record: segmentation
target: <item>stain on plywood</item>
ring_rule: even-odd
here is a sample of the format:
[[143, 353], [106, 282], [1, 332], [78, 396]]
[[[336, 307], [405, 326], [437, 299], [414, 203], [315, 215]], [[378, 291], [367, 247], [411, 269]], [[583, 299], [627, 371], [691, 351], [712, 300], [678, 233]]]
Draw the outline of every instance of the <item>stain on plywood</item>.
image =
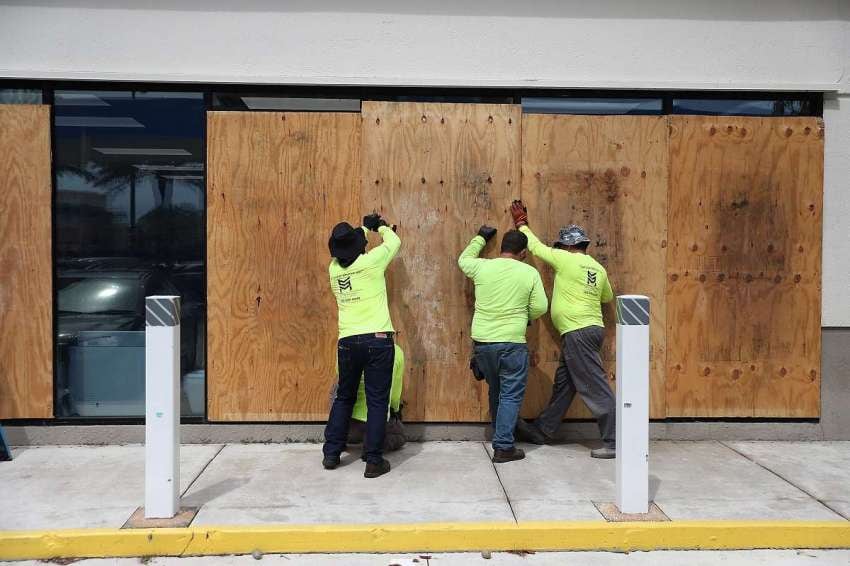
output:
[[819, 416], [821, 273], [821, 241], [823, 166], [823, 126], [817, 118], [764, 118], [671, 116], [671, 136], [668, 283], [668, 361], [667, 400], [669, 416], [812, 417]]
[[[645, 294], [651, 299], [651, 416], [657, 418], [665, 416], [664, 363], [666, 352], [665, 304], [664, 300], [667, 235], [667, 124], [664, 116], [574, 116], [533, 114], [523, 116], [522, 162], [522, 197], [529, 207], [530, 228], [546, 243], [554, 242], [561, 227], [574, 223], [584, 227], [592, 241], [588, 252], [607, 269], [615, 294]], [[536, 323], [530, 334], [532, 356], [539, 364], [531, 370], [523, 416], [534, 417], [548, 401], [560, 351], [558, 334], [547, 314], [543, 323]], [[608, 304], [603, 310], [607, 330], [602, 355], [611, 383], [615, 385], [615, 324], [613, 308]], [[553, 271], [542, 262], [535, 260], [550, 296], [553, 284]], [[578, 399], [567, 414], [571, 417], [587, 417], [591, 414]]]
[[493, 257], [500, 237], [510, 226], [508, 208], [513, 192], [519, 188], [520, 108], [512, 105], [364, 102], [362, 106], [363, 128], [363, 207], [380, 211], [390, 221], [398, 224], [398, 232], [403, 242], [401, 252], [388, 271], [391, 312], [399, 343], [405, 350], [411, 381], [404, 384], [405, 419], [415, 421], [479, 421], [487, 419], [486, 387], [473, 380], [468, 365], [471, 348], [470, 328], [474, 302], [473, 286], [456, 265], [457, 257], [484, 222], [499, 228], [501, 233], [486, 248], [485, 255]]

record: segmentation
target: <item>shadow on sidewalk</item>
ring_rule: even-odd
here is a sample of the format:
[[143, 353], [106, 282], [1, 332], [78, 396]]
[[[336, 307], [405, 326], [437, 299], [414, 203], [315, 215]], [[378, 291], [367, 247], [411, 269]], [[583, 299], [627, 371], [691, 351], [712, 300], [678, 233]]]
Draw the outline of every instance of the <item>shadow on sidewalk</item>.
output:
[[251, 480], [243, 478], [228, 478], [200, 489], [192, 493], [184, 495], [181, 504], [188, 506], [195, 506], [200, 507], [220, 497], [238, 489], [248, 483]]
[[[384, 453], [384, 457], [389, 460], [393, 469], [402, 467], [403, 464], [420, 453], [423, 449], [422, 442], [407, 442], [402, 448], [396, 451]], [[341, 459], [341, 465], [342, 467], [360, 462], [362, 451], [362, 445], [349, 445]]]

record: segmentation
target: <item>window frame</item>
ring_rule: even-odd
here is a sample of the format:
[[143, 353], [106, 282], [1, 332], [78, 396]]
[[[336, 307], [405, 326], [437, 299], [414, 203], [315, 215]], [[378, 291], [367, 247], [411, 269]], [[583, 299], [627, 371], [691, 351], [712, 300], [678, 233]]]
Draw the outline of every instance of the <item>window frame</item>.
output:
[[[822, 117], [824, 93], [808, 91], [670, 90], [524, 88], [504, 87], [422, 87], [307, 85], [263, 85], [228, 83], [177, 83], [59, 80], [0, 78], [0, 88], [41, 89], [42, 104], [50, 107], [51, 183], [51, 204], [52, 239], [51, 243], [52, 283], [52, 333], [54, 350], [57, 336], [56, 203], [57, 176], [54, 157], [56, 153], [55, 118], [55, 90], [102, 90], [180, 92], [202, 92], [204, 112], [249, 111], [253, 112], [280, 111], [213, 107], [213, 94], [273, 96], [292, 98], [358, 98], [362, 101], [391, 101], [520, 104], [523, 97], [624, 98], [662, 98], [662, 110], [657, 114], [642, 115], [685, 115], [673, 113], [673, 99], [748, 100], [776, 100], [791, 99], [808, 101], [808, 112], [796, 115]], [[54, 417], [50, 419], [22, 419], [10, 421], [13, 425], [45, 424], [58, 425], [125, 424], [143, 425], [145, 417], [57, 417], [57, 400], [54, 394]], [[203, 186], [207, 186], [207, 144], [208, 122], [205, 118], [202, 129], [202, 149], [204, 157]], [[201, 243], [201, 253], [204, 260], [203, 292], [206, 304], [207, 288], [206, 270], [208, 258], [207, 240], [205, 236]], [[203, 416], [180, 417], [183, 424], [209, 424], [205, 401]], [[207, 234], [207, 193], [203, 191], [202, 231]], [[54, 388], [56, 384], [58, 359], [54, 355], [53, 366]], [[204, 379], [204, 399], [208, 398], [208, 381]], [[776, 115], [748, 115], [753, 117], [782, 118]], [[208, 340], [204, 340], [205, 360], [208, 349]], [[705, 115], [733, 116], [729, 114], [700, 114]], [[587, 114], [597, 116], [626, 114]]]

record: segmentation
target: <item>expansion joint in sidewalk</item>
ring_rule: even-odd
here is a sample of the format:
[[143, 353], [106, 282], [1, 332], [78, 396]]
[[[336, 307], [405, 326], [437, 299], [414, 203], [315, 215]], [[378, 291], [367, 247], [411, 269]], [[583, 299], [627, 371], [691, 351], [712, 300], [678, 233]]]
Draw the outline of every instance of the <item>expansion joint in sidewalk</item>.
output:
[[721, 445], [733, 452], [741, 456], [775, 476], [798, 490], [830, 511], [845, 519], [850, 520], [848, 516], [843, 513], [815, 495], [774, 470], [764, 465], [744, 452], [740, 451], [723, 441], [716, 441]]
[[482, 448], [484, 451], [486, 457], [490, 460], [497, 478], [503, 491], [506, 503], [507, 503], [512, 514], [514, 522], [518, 524], [518, 521], [516, 513], [513, 507], [508, 494], [498, 470], [498, 468], [494, 462], [493, 464], [489, 453], [487, 450], [485, 443], [481, 443]]
[[181, 498], [185, 496], [197, 480], [200, 478], [210, 465], [218, 456], [228, 444], [222, 444], [220, 448], [216, 452], [202, 468], [196, 476], [192, 480], [189, 484], [181, 493]]

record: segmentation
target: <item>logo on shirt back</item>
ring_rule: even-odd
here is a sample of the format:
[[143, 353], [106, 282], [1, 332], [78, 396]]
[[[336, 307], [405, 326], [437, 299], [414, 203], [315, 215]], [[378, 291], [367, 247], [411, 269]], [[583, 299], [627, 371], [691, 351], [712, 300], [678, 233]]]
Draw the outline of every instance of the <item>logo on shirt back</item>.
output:
[[342, 277], [337, 279], [337, 281], [340, 292], [349, 292], [352, 290], [351, 275], [346, 277]]
[[597, 284], [597, 273], [596, 273], [589, 270], [587, 272], [587, 285], [589, 285], [596, 286]]

